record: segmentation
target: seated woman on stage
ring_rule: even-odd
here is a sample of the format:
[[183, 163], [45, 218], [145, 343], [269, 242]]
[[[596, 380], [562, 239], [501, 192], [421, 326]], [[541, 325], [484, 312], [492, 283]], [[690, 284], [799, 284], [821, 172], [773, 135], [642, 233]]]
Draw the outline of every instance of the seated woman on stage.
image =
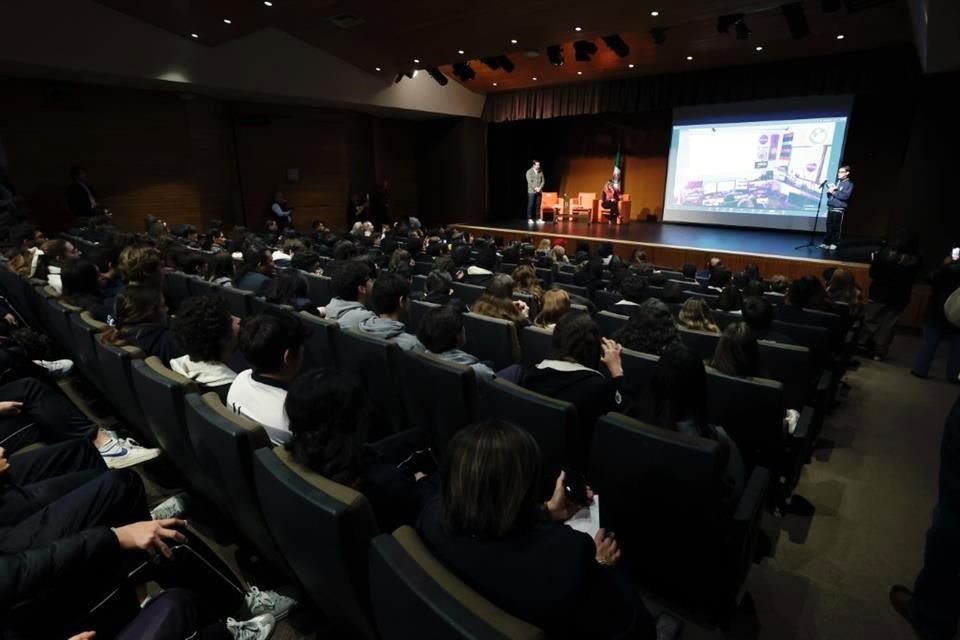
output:
[[605, 184], [602, 191], [602, 207], [609, 211], [609, 224], [617, 224], [619, 216], [619, 208], [620, 192], [613, 182], [608, 180]]

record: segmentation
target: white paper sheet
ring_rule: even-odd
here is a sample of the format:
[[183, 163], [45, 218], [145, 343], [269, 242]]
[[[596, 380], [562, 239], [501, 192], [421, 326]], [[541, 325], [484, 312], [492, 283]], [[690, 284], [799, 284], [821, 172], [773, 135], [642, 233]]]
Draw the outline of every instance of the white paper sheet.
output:
[[600, 528], [600, 517], [599, 496], [595, 495], [591, 505], [583, 508], [565, 523], [575, 530], [585, 533], [593, 538]]

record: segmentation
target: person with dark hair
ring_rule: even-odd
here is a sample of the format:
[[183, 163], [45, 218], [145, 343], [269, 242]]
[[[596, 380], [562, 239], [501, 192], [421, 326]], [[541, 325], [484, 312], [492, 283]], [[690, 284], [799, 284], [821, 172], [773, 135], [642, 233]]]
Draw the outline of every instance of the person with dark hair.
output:
[[484, 245], [479, 249], [474, 263], [467, 268], [464, 283], [480, 286], [485, 286], [489, 285], [494, 276], [494, 270], [496, 267], [496, 249], [491, 245]]
[[571, 308], [571, 298], [568, 292], [562, 289], [551, 289], [544, 293], [541, 312], [535, 317], [534, 324], [538, 327], [548, 329], [553, 332], [557, 323]]
[[797, 315], [798, 319], [803, 319], [802, 310], [806, 309], [823, 310], [825, 305], [826, 293], [820, 280], [815, 275], [805, 275], [790, 284], [785, 295], [784, 306], [790, 308]]
[[564, 473], [557, 480], [554, 493], [546, 503], [540, 501], [542, 463], [538, 445], [530, 434], [509, 422], [481, 422], [457, 431], [443, 455], [441, 494], [425, 507], [416, 525], [419, 534], [436, 558], [469, 586], [507, 612], [543, 629], [550, 638], [631, 638], [647, 640], [658, 637], [653, 620], [636, 591], [628, 587], [613, 567], [621, 556], [615, 540], [602, 529], [592, 538], [561, 524], [579, 509], [566, 500], [563, 487]]
[[451, 301], [453, 279], [449, 273], [445, 271], [434, 269], [428, 275], [424, 288], [423, 301], [435, 304], [445, 304]]
[[297, 311], [306, 311], [318, 316], [317, 306], [308, 298], [308, 283], [305, 276], [297, 270], [291, 269], [285, 269], [276, 273], [265, 292], [264, 297], [267, 302], [279, 305], [287, 305], [292, 307]]
[[528, 222], [532, 223], [534, 221], [540, 219], [542, 195], [542, 191], [545, 183], [545, 179], [539, 160], [533, 160], [531, 166], [526, 173], [527, 195], [528, 193], [526, 210]]
[[269, 286], [275, 271], [275, 267], [271, 250], [261, 245], [249, 248], [243, 251], [243, 262], [236, 275], [233, 287], [240, 289], [254, 292], [256, 296], [263, 296]]
[[217, 286], [232, 287], [233, 281], [235, 277], [235, 265], [233, 257], [229, 252], [224, 251], [216, 253], [209, 257], [206, 272], [206, 279]]
[[179, 346], [168, 326], [168, 310], [161, 291], [150, 287], [133, 285], [126, 288], [118, 294], [115, 302], [114, 321], [114, 331], [104, 336], [105, 341], [118, 345], [128, 344], [142, 349], [147, 356], [159, 357], [167, 367], [171, 360], [183, 356], [184, 352]]
[[632, 270], [621, 282], [619, 286], [619, 291], [623, 298], [614, 305], [613, 311], [627, 313], [630, 307], [638, 306], [647, 298], [647, 283], [645, 278]]
[[406, 314], [410, 288], [410, 281], [397, 273], [387, 271], [381, 273], [374, 283], [370, 297], [373, 308], [377, 315], [366, 318], [359, 324], [359, 330], [364, 333], [385, 340], [395, 341], [400, 349], [407, 351], [422, 348], [415, 336], [407, 332], [404, 320]]
[[97, 266], [91, 261], [83, 258], [64, 263], [61, 279], [63, 292], [61, 298], [65, 302], [89, 312], [97, 318], [105, 318], [107, 314], [103, 306], [103, 297], [99, 287]]
[[730, 281], [721, 291], [714, 306], [719, 310], [731, 313], [741, 313], [743, 302], [743, 295], [739, 289]]
[[854, 186], [850, 178], [851, 169], [849, 165], [843, 165], [838, 169], [837, 183], [830, 185], [828, 189], [829, 196], [827, 202], [828, 212], [826, 222], [826, 232], [819, 248], [831, 251], [835, 251], [841, 236], [843, 219], [853, 193]]
[[34, 275], [39, 279], [46, 280], [49, 286], [59, 294], [62, 290], [61, 272], [66, 263], [81, 257], [81, 253], [70, 241], [62, 239], [55, 239], [46, 241], [42, 248], [42, 254], [38, 260], [38, 265]]
[[893, 340], [896, 326], [900, 316], [909, 303], [912, 296], [913, 284], [919, 272], [921, 263], [920, 258], [916, 253], [915, 242], [899, 239], [873, 254], [869, 274], [871, 279], [859, 342], [859, 347], [876, 360], [885, 359]]
[[204, 245], [204, 249], [216, 254], [226, 252], [228, 241], [226, 236], [222, 229], [218, 227], [209, 228]]
[[761, 368], [759, 347], [756, 333], [743, 321], [729, 324], [722, 333], [713, 356], [709, 364], [715, 369], [727, 375], [743, 377], [756, 377], [761, 375]]
[[[624, 406], [625, 385], [620, 353], [623, 347], [613, 340], [601, 337], [599, 328], [589, 315], [583, 311], [572, 310], [564, 315], [556, 324], [548, 357], [530, 369], [522, 370], [517, 384], [540, 394], [573, 403], [577, 407], [580, 441], [568, 443], [567, 459], [578, 468], [584, 469], [592, 439], [593, 425], [600, 416]], [[601, 363], [605, 372], [601, 371]]]
[[205, 255], [196, 251], [186, 251], [177, 259], [177, 269], [184, 274], [201, 278], [205, 276], [207, 264], [207, 260]]
[[790, 285], [789, 279], [783, 275], [774, 275], [770, 280], [770, 291], [777, 294], [786, 294]]
[[227, 302], [222, 297], [189, 297], [181, 305], [171, 327], [177, 343], [186, 355], [170, 360], [170, 369], [198, 383], [203, 391], [212, 391], [217, 393], [225, 404], [229, 386], [237, 375], [226, 363], [229, 359], [236, 345], [239, 326], [239, 319], [232, 316]]
[[761, 296], [752, 296], [744, 298], [742, 313], [743, 321], [757, 334], [757, 339], [791, 345], [797, 343], [790, 337], [777, 331], [771, 331], [771, 327], [774, 320], [773, 305]]
[[274, 222], [276, 223], [277, 230], [281, 235], [288, 226], [292, 226], [292, 220], [293, 208], [288, 203], [282, 191], [278, 190], [274, 195], [270, 209], [270, 213]]
[[538, 308], [542, 306], [544, 293], [534, 267], [527, 264], [521, 264], [514, 268], [511, 276], [513, 280], [513, 292], [516, 294], [522, 294], [532, 296], [536, 302]]
[[[684, 300], [682, 285], [675, 281], [671, 281], [667, 280], [662, 286], [663, 289], [660, 298], [661, 301], [668, 304], [673, 304], [683, 302]], [[652, 277], [649, 284], [653, 285], [653, 279]]]
[[666, 347], [680, 340], [670, 308], [658, 299], [648, 299], [635, 309], [626, 324], [612, 337], [626, 348], [654, 355], [660, 355]]
[[455, 304], [451, 303], [434, 308], [429, 309], [422, 318], [417, 332], [417, 339], [428, 351], [440, 358], [473, 368], [478, 378], [493, 379], [495, 375], [492, 369], [476, 357], [462, 350], [465, 339], [461, 312]]
[[720, 333], [720, 329], [714, 320], [709, 306], [704, 299], [697, 297], [691, 297], [685, 301], [678, 314], [677, 319], [678, 326], [689, 330], [713, 333]]
[[71, 184], [66, 188], [66, 199], [68, 208], [76, 218], [88, 218], [103, 209], [94, 190], [88, 183], [88, 175], [84, 167], [76, 166], [70, 169]]
[[718, 292], [722, 291], [726, 287], [731, 284], [733, 277], [732, 272], [723, 267], [718, 267], [711, 272], [708, 281], [708, 288]]
[[574, 275], [574, 283], [578, 286], [585, 287], [588, 291], [588, 298], [593, 299], [595, 292], [603, 288], [603, 274], [604, 264], [602, 258], [595, 256], [584, 263], [580, 264]]
[[[294, 461], [332, 481], [358, 490], [369, 500], [381, 530], [391, 531], [403, 524], [413, 524], [423, 505], [436, 491], [435, 484], [424, 480], [421, 473], [411, 477], [397, 467], [404, 460], [391, 458], [392, 447], [364, 443], [372, 427], [369, 401], [361, 385], [351, 376], [330, 368], [321, 368], [301, 373], [290, 385], [284, 406], [292, 436], [285, 446]], [[397, 452], [397, 456], [406, 456], [409, 452]]]
[[697, 268], [695, 264], [687, 263], [682, 266], [682, 272], [684, 281], [693, 284], [699, 284], [696, 278]]
[[297, 252], [291, 259], [290, 266], [303, 272], [315, 275], [321, 275], [323, 272], [318, 254], [311, 250], [307, 249]]
[[266, 314], [246, 318], [241, 326], [238, 344], [240, 350], [252, 368], [240, 372], [232, 382], [227, 394], [226, 407], [264, 426], [273, 441], [285, 441], [289, 436], [289, 421], [283, 409], [289, 386], [302, 367], [303, 359], [304, 330], [300, 322], [291, 316], [283, 314]]
[[339, 264], [333, 269], [332, 278], [332, 287], [334, 296], [324, 309], [324, 314], [326, 318], [337, 321], [341, 328], [357, 328], [364, 321], [377, 315], [366, 307], [373, 285], [373, 277], [370, 267], [364, 262], [357, 260], [348, 260]]
[[492, 276], [483, 294], [470, 307], [471, 312], [489, 317], [511, 321], [520, 329], [530, 324], [529, 315], [529, 307], [525, 302], [512, 299], [513, 291], [513, 279], [507, 274], [498, 273]]
[[44, 253], [41, 247], [47, 240], [46, 235], [31, 222], [22, 222], [12, 226], [9, 235], [10, 241], [13, 245], [8, 268], [22, 276], [28, 278], [34, 277], [40, 260]]

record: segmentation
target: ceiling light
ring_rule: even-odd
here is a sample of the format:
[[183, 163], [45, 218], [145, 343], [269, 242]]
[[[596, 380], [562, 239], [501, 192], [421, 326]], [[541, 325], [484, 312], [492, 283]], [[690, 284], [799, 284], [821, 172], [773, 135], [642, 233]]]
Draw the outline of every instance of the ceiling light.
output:
[[763, 50], [763, 46], [759, 46], [755, 47], [755, 50], [759, 52]]
[[581, 32], [582, 31], [582, 27], [578, 26], [573, 29], [577, 32]]
[[629, 65], [628, 63], [628, 68], [632, 68], [631, 69], [635, 67], [635, 64], [631, 63]]
[[233, 23], [232, 22], [230, 19], [224, 18], [223, 21], [224, 23], [229, 25]]
[[511, 44], [518, 44], [518, 40], [516, 39], [512, 39], [510, 40]]
[[654, 10], [650, 12], [651, 17], [655, 17], [659, 16], [659, 12], [655, 10]]
[[377, 66], [379, 67], [375, 67], [375, 71], [380, 72], [382, 71], [381, 67]]
[[195, 38], [199, 38], [199, 35], [196, 33], [190, 33], [191, 37], [197, 39]]
[[838, 34], [836, 37], [837, 40], [843, 40], [845, 37], [845, 35], [843, 34]]
[[272, 7], [274, 3], [269, 0], [264, 0], [264, 5], [268, 7]]
[[458, 54], [460, 55], [464, 55], [465, 53], [465, 51], [461, 49], [462, 50], [458, 50]]
[[689, 55], [686, 58], [687, 61], [692, 61], [694, 59], [693, 56]]
[[498, 86], [496, 82], [493, 82], [492, 85], [493, 86], [495, 87]]
[[534, 81], [537, 81], [537, 77], [532, 77], [533, 82]]
[[577, 75], [582, 75], [583, 72], [581, 71], [577, 71]]

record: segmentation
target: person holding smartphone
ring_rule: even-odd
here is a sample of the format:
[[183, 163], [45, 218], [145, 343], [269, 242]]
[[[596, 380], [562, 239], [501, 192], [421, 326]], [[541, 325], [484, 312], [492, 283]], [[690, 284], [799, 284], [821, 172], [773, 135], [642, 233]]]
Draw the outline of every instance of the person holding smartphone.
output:
[[960, 382], [960, 329], [948, 322], [944, 314], [944, 304], [951, 294], [960, 287], [960, 247], [952, 249], [950, 254], [944, 259], [943, 264], [929, 276], [932, 289], [927, 309], [927, 315], [923, 331], [923, 337], [920, 349], [916, 356], [911, 372], [915, 377], [926, 378], [941, 340], [946, 339], [950, 345], [945, 378], [950, 382]]
[[841, 235], [843, 218], [852, 196], [854, 185], [850, 179], [851, 169], [849, 165], [842, 165], [838, 171], [838, 183], [828, 186], [828, 192], [829, 196], [827, 201], [828, 211], [826, 223], [826, 233], [823, 240], [819, 247], [826, 250], [835, 251]]

